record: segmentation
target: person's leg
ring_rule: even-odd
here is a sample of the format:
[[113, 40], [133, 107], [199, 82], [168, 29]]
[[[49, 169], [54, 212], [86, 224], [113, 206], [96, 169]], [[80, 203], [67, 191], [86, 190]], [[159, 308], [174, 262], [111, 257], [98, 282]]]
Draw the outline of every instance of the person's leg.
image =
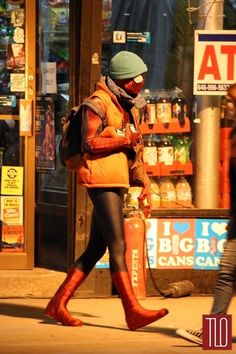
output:
[[110, 269], [111, 273], [118, 271], [127, 271], [125, 260], [125, 256], [126, 248], [124, 230], [123, 202], [124, 190], [123, 188], [95, 188], [93, 189], [88, 189], [89, 196], [92, 201], [94, 208], [98, 225], [105, 243], [108, 247], [109, 251], [109, 255]]
[[68, 311], [66, 307], [70, 299], [73, 295], [76, 290], [81, 284], [85, 279], [92, 269], [98, 260], [102, 257], [106, 250], [106, 244], [103, 238], [99, 229], [94, 211], [93, 211], [92, 215], [89, 241], [85, 251], [83, 253], [76, 261], [71, 269], [70, 269], [66, 278], [57, 291], [47, 306], [45, 314], [50, 317], [64, 325], [71, 326], [80, 326], [83, 324], [81, 320], [72, 317]]
[[234, 290], [234, 286], [236, 278], [236, 239], [232, 239], [227, 241], [225, 245], [224, 251], [220, 263], [220, 268], [215, 286], [214, 297], [213, 305], [211, 310], [211, 314], [226, 314], [228, 308], [233, 295]]
[[75, 268], [71, 268], [68, 273], [65, 279], [51, 299], [46, 307], [45, 314], [49, 317], [62, 324], [66, 326], [79, 326], [84, 325], [82, 321], [71, 316], [66, 307], [70, 299], [73, 295], [75, 291], [79, 286], [86, 278], [86, 274]]
[[90, 233], [89, 240], [87, 246], [85, 250], [82, 254], [74, 263], [73, 267], [80, 269], [80, 270], [88, 275], [95, 265], [99, 260], [105, 253], [106, 251], [107, 245], [99, 228], [98, 222], [95, 214], [95, 210], [93, 209], [92, 213], [90, 229]]
[[133, 292], [131, 281], [128, 272], [125, 260], [126, 247], [124, 229], [123, 202], [123, 189], [117, 188], [111, 189], [100, 189], [98, 190], [92, 189], [88, 191], [90, 197], [93, 203], [99, 227], [101, 231], [109, 250], [110, 270], [113, 283], [116, 287], [121, 298], [126, 317], [127, 326], [132, 330], [145, 326], [165, 316], [169, 312], [165, 309], [158, 310], [156, 311], [146, 310], [140, 306]]
[[[228, 308], [233, 295], [234, 290], [234, 286], [236, 278], [236, 239], [232, 239], [227, 241], [221, 258], [220, 265], [220, 269], [218, 274], [214, 292], [214, 298], [213, 305], [211, 310], [211, 314], [226, 314]], [[175, 332], [182, 337], [190, 341], [200, 344], [202, 344], [202, 329], [198, 330], [179, 329]]]

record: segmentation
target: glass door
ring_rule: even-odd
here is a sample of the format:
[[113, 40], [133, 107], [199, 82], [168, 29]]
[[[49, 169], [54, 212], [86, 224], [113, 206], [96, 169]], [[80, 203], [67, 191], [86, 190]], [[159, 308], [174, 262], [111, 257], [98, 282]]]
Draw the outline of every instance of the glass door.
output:
[[34, 253], [34, 126], [33, 121], [35, 85], [35, 32], [34, 28], [35, 8], [35, 2], [30, 0], [0, 0], [0, 7], [0, 162], [1, 170], [0, 211], [1, 215], [0, 269], [27, 269], [33, 267]]
[[72, 242], [68, 236], [68, 181], [70, 180], [66, 168], [61, 165], [58, 156], [58, 146], [61, 135], [61, 119], [69, 107], [69, 83], [70, 79], [69, 64], [70, 51], [69, 44], [70, 4], [70, 0], [56, 0], [52, 1], [37, 1], [38, 20], [37, 49], [37, 83], [36, 114], [35, 118], [36, 122], [36, 212], [36, 266], [52, 268], [67, 268], [70, 260], [70, 241]]

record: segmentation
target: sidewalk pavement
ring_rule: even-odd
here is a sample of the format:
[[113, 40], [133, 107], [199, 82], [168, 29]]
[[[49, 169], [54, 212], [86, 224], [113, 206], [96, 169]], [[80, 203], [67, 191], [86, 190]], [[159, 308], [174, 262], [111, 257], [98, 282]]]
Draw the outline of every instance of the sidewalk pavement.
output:
[[[136, 331], [131, 331], [127, 329], [120, 298], [93, 298], [85, 299], [77, 298], [70, 301], [68, 307], [72, 314], [84, 321], [84, 327], [65, 327], [45, 317], [44, 311], [49, 299], [31, 298], [0, 298], [0, 353], [6, 354], [105, 354], [202, 354], [202, 348], [175, 335], [175, 331], [178, 327], [196, 329], [201, 328], [202, 314], [209, 314], [213, 297], [203, 296], [198, 297], [192, 296], [191, 297], [175, 298], [148, 297], [140, 302], [145, 308], [158, 309], [165, 307], [169, 310], [169, 315], [150, 325]], [[228, 313], [233, 315], [233, 342], [232, 351], [217, 351], [221, 353], [231, 353], [236, 354], [236, 328], [235, 313], [236, 299], [234, 298], [230, 306]], [[215, 354], [213, 350], [203, 352]]]
[[48, 298], [52, 296], [55, 291], [61, 283], [65, 278], [67, 272], [56, 271], [48, 269], [42, 268], [34, 268], [29, 270], [0, 270], [0, 298], [25, 297]]

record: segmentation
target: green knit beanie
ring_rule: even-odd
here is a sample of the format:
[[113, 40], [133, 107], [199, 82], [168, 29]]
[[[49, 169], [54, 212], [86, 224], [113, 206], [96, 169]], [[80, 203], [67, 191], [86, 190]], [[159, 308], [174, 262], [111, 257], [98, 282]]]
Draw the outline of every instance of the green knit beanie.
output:
[[143, 61], [139, 56], [132, 52], [126, 51], [120, 51], [111, 59], [110, 66], [109, 74], [112, 79], [126, 79], [133, 78], [137, 76], [142, 74], [148, 70], [147, 67]]

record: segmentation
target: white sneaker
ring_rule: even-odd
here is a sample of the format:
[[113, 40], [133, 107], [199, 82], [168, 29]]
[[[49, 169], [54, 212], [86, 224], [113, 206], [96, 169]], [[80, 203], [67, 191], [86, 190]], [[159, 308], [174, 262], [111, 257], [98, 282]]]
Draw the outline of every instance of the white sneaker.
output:
[[192, 330], [182, 329], [178, 329], [176, 332], [176, 334], [192, 342], [196, 343], [200, 345], [202, 345], [202, 334], [203, 334], [202, 330]]

